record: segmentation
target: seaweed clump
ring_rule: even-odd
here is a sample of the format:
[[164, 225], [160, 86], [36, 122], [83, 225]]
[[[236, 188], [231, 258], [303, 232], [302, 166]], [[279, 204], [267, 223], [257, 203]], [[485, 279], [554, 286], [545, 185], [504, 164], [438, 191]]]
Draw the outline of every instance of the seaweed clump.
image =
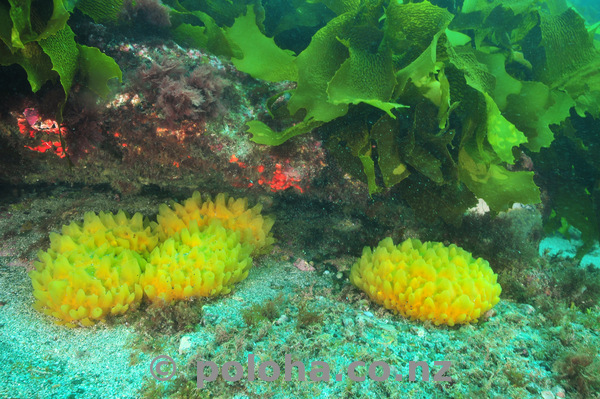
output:
[[588, 345], [565, 351], [559, 359], [554, 364], [554, 370], [560, 374], [560, 379], [567, 382], [571, 388], [575, 389], [581, 398], [591, 397], [592, 393], [600, 391], [600, 359], [598, 356], [598, 349]]
[[323, 322], [324, 316], [322, 312], [317, 311], [310, 309], [306, 301], [303, 301], [298, 304], [298, 310], [296, 328], [298, 330], [307, 329], [316, 324], [320, 324]]
[[226, 108], [222, 101], [223, 96], [231, 83], [216, 73], [214, 68], [207, 64], [201, 64], [189, 73], [181, 62], [167, 59], [163, 59], [160, 63], [153, 62], [149, 67], [143, 66], [138, 69], [135, 81], [147, 102], [156, 106], [164, 120], [170, 123], [180, 122], [185, 119], [204, 123], [208, 120], [224, 114]]
[[268, 300], [261, 304], [255, 304], [248, 308], [242, 311], [242, 317], [246, 325], [251, 328], [256, 326], [265, 321], [274, 322], [280, 315], [280, 310], [276, 302], [282, 298], [274, 299]]
[[585, 268], [574, 266], [557, 271], [555, 284], [557, 292], [566, 305], [576, 306], [582, 310], [587, 310], [597, 306], [600, 302], [600, 270], [592, 265]]
[[168, 304], [154, 304], [146, 306], [140, 317], [135, 324], [136, 328], [150, 335], [160, 334], [173, 335], [171, 334], [190, 332], [202, 321], [202, 308], [204, 305], [204, 300], [192, 300], [190, 301], [181, 301]]

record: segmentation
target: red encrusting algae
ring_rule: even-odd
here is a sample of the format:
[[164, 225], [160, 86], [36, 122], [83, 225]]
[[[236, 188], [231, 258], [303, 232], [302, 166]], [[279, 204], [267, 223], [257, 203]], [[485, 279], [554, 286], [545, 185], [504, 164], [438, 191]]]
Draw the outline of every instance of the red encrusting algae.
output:
[[[60, 158], [64, 158], [66, 155], [60, 139], [67, 133], [66, 127], [60, 125], [54, 120], [50, 119], [42, 120], [37, 111], [33, 108], [26, 108], [23, 113], [23, 117], [17, 118], [19, 130], [22, 135], [32, 139], [40, 140], [38, 145], [24, 145], [24, 147], [36, 152], [44, 153], [50, 150]], [[57, 141], [53, 135], [59, 136]]]

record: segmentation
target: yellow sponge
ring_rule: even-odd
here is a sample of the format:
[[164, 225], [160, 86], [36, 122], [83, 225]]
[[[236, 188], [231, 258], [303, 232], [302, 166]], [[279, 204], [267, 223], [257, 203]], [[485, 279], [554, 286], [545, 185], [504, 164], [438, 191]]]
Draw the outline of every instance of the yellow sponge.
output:
[[161, 223], [150, 222], [139, 213], [129, 218], [122, 210], [115, 214], [101, 212], [97, 215], [91, 212], [85, 213], [83, 223], [73, 223], [63, 226], [62, 234], [50, 233], [50, 249], [38, 253], [39, 261], [30, 275], [36, 300], [34, 307], [58, 319], [57, 323], [73, 327], [77, 325], [89, 326], [111, 314], [117, 315], [137, 307], [144, 297], [153, 302], [170, 302], [174, 300], [229, 293], [234, 284], [246, 278], [252, 261], [249, 254], [264, 252], [274, 241], [270, 231], [274, 220], [260, 216], [260, 206], [248, 209], [246, 199], [235, 200], [220, 194], [215, 201], [202, 201], [199, 193], [195, 192], [193, 196], [182, 205], [174, 203], [172, 208], [162, 204], [158, 218]]
[[85, 212], [83, 224], [72, 222], [71, 224], [63, 226], [62, 231], [63, 235], [71, 237], [76, 244], [84, 246], [89, 249], [97, 248], [105, 243], [118, 250], [125, 249], [130, 249], [139, 253], [151, 252], [155, 248], [158, 243], [158, 236], [153, 232], [156, 227], [156, 222], [150, 222], [139, 213], [130, 218], [121, 210], [116, 214], [100, 212], [97, 216], [94, 212]]
[[407, 317], [424, 321], [431, 320], [435, 325], [444, 324], [450, 325], [476, 322], [481, 315], [498, 303], [501, 288], [494, 273], [487, 262], [481, 258], [475, 260], [470, 253], [454, 245], [446, 247], [442, 243], [428, 242], [422, 243], [418, 240], [409, 239], [395, 246], [391, 238], [385, 238], [373, 251], [368, 247], [364, 248], [362, 257], [351, 268], [350, 281], [365, 292], [374, 301]]
[[240, 199], [228, 198], [223, 194], [218, 194], [214, 202], [210, 200], [203, 201], [199, 192], [195, 191], [191, 197], [182, 204], [173, 202], [170, 207], [164, 204], [159, 207], [158, 222], [158, 231], [161, 239], [165, 240], [182, 229], [188, 227], [192, 221], [196, 221], [200, 227], [207, 226], [215, 219], [220, 220], [224, 228], [240, 233], [240, 238], [242, 242], [250, 244], [254, 247], [254, 253], [259, 254], [267, 252], [274, 241], [270, 231], [274, 223], [273, 219], [261, 215], [262, 206], [258, 205], [248, 209], [248, 202], [246, 198]]
[[135, 252], [127, 250], [117, 251], [106, 243], [94, 250], [89, 251], [82, 246], [74, 245], [74, 241], [68, 236], [53, 234], [51, 237], [52, 247], [63, 249], [58, 253], [51, 249], [46, 252], [40, 251], [38, 255], [40, 261], [35, 263], [37, 269], [30, 272], [33, 288], [33, 294], [36, 299], [33, 307], [58, 319], [57, 323], [73, 327], [79, 324], [89, 326], [111, 314], [115, 315], [122, 314], [131, 308], [137, 307], [142, 298], [142, 289], [138, 281], [145, 261]]
[[167, 303], [180, 299], [188, 299], [192, 297], [203, 297], [229, 293], [233, 284], [238, 282], [247, 277], [252, 262], [250, 255], [252, 248], [248, 243], [240, 244], [240, 233], [225, 229], [218, 220], [213, 220], [209, 227], [199, 228], [197, 221], [193, 220], [188, 227], [180, 230], [161, 244], [150, 254], [149, 261], [141, 277], [140, 282], [147, 297], [153, 302], [162, 302]]
[[30, 273], [36, 301], [35, 308], [59, 319], [57, 323], [72, 327], [78, 324], [89, 326], [111, 314], [122, 314], [129, 309], [137, 307], [143, 294], [139, 279], [146, 263], [142, 255], [153, 249], [159, 241], [154, 232], [155, 225], [148, 222], [139, 213], [130, 218], [122, 210], [116, 214], [100, 212], [97, 216], [94, 212], [85, 213], [83, 223], [72, 223], [62, 227], [62, 234], [50, 233], [51, 246], [47, 251], [41, 251], [37, 254], [41, 262], [36, 262], [36, 269]]

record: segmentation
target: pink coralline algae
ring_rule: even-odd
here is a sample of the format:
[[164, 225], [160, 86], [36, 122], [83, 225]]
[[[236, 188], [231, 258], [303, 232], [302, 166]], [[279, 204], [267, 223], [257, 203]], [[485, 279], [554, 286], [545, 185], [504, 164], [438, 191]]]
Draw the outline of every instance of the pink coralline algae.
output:
[[293, 265], [298, 269], [302, 271], [315, 271], [316, 269], [310, 263], [303, 259], [299, 258], [297, 258]]
[[23, 114], [28, 124], [31, 126], [35, 125], [41, 118], [38, 112], [35, 108], [26, 108], [23, 112]]

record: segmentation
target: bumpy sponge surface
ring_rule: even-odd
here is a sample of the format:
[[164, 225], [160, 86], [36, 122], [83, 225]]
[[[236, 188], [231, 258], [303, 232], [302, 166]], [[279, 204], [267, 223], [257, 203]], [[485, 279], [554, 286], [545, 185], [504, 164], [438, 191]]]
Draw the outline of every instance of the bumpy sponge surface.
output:
[[160, 245], [150, 254], [149, 261], [140, 279], [144, 292], [150, 301], [167, 303], [180, 299], [187, 299], [193, 297], [203, 297], [229, 293], [233, 284], [243, 280], [248, 274], [252, 262], [250, 255], [252, 248], [249, 244], [240, 244], [240, 233], [224, 228], [219, 220], [214, 220], [208, 228], [200, 229], [196, 221], [192, 221], [188, 227], [180, 230], [170, 238]]
[[246, 199], [234, 200], [219, 194], [215, 202], [202, 200], [197, 192], [182, 205], [174, 203], [172, 209], [163, 204], [159, 218], [161, 225], [147, 220], [140, 213], [130, 217], [120, 210], [117, 214], [87, 212], [82, 223], [73, 223], [63, 226], [62, 234], [50, 233], [50, 249], [38, 253], [39, 261], [30, 276], [36, 301], [33, 307], [58, 319], [57, 323], [73, 327], [79, 325], [90, 326], [110, 315], [118, 315], [137, 307], [142, 300], [164, 303], [187, 298], [230, 293], [234, 284], [246, 278], [252, 263], [251, 254], [265, 251], [274, 241], [270, 233], [273, 221], [260, 215], [260, 206], [248, 209]]
[[225, 228], [240, 233], [241, 242], [251, 244], [254, 248], [254, 254], [266, 253], [274, 241], [270, 231], [275, 220], [261, 215], [262, 205], [257, 205], [249, 209], [247, 198], [236, 199], [227, 197], [223, 194], [218, 194], [213, 202], [209, 199], [204, 201], [197, 190], [191, 198], [187, 199], [183, 204], [173, 202], [170, 207], [164, 204], [159, 207], [159, 213], [157, 217], [159, 237], [164, 240], [181, 230], [189, 226], [193, 220], [201, 227], [210, 225], [213, 220], [220, 220]]
[[139, 280], [146, 262], [142, 256], [129, 248], [143, 252], [156, 245], [157, 239], [139, 213], [130, 219], [122, 211], [115, 215], [106, 212], [99, 215], [90, 212], [85, 214], [83, 224], [73, 223], [63, 227], [63, 234], [50, 233], [51, 244], [49, 250], [37, 253], [40, 261], [35, 263], [36, 269], [30, 273], [36, 301], [33, 307], [58, 319], [57, 323], [72, 327], [79, 324], [89, 326], [111, 314], [118, 315], [138, 306], [142, 299], [143, 293]]
[[92, 212], [85, 213], [83, 222], [82, 224], [74, 222], [68, 225], [63, 226], [62, 230], [62, 234], [71, 238], [75, 245], [81, 245], [89, 249], [93, 249], [99, 247], [105, 243], [119, 251], [122, 249], [129, 249], [141, 253], [148, 253], [152, 251], [158, 243], [158, 236], [155, 234], [156, 222], [150, 222], [139, 213], [130, 218], [122, 210], [116, 214], [101, 212], [97, 215]]
[[478, 318], [498, 302], [501, 288], [488, 262], [480, 258], [476, 259], [468, 252], [454, 245], [446, 247], [442, 243], [428, 242], [422, 243], [418, 240], [409, 239], [395, 246], [391, 238], [386, 238], [373, 250], [367, 246], [363, 251], [362, 257], [352, 267], [350, 277], [351, 282], [368, 294], [371, 299], [389, 309], [397, 311], [404, 316], [423, 321], [430, 320], [436, 325], [443, 324], [450, 325], [477, 322]]

